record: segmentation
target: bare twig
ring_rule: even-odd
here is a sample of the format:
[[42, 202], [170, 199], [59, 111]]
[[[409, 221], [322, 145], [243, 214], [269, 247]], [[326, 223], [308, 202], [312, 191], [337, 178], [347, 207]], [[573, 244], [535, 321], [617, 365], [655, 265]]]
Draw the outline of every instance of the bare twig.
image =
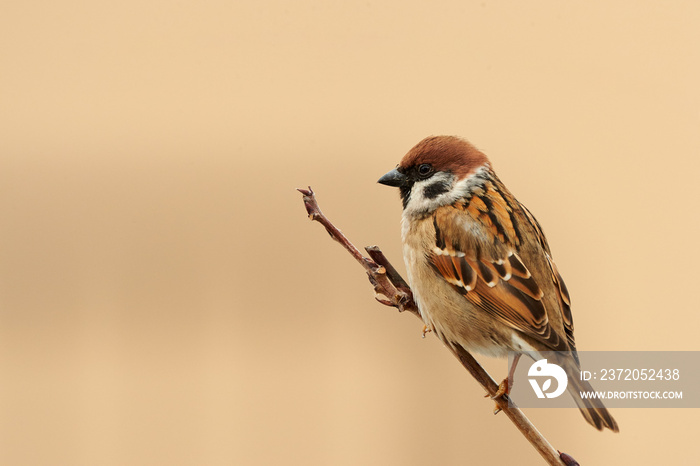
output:
[[[376, 298], [380, 303], [397, 308], [401, 311], [408, 311], [422, 319], [415, 303], [409, 286], [376, 245], [365, 248], [371, 258], [366, 257], [322, 214], [310, 186], [308, 190], [298, 189], [303, 195], [303, 200], [310, 219], [317, 221], [324, 226], [333, 239], [339, 242], [365, 269], [376, 293]], [[494, 400], [498, 406], [521, 432], [546, 461], [549, 465], [564, 466], [578, 464], [570, 456], [555, 450], [523, 413], [505, 395]], [[457, 358], [467, 370], [487, 392], [490, 396], [494, 396], [498, 389], [498, 385], [473, 357], [470, 353], [460, 347], [453, 348], [449, 345], [445, 345]]]
[[[418, 312], [408, 285], [401, 279], [403, 285], [400, 289], [393, 285], [387, 274], [387, 269], [373, 260], [364, 256], [344, 235], [341, 231], [330, 222], [322, 213], [316, 201], [313, 191], [310, 186], [308, 190], [298, 189], [302, 194], [305, 206], [310, 219], [317, 221], [323, 225], [332, 238], [341, 244], [365, 269], [376, 293], [376, 299], [383, 304], [390, 306], [397, 307], [399, 311], [410, 310], [416, 313]], [[389, 264], [391, 276], [398, 276], [396, 270]], [[378, 250], [379, 256], [384, 257], [382, 253]]]

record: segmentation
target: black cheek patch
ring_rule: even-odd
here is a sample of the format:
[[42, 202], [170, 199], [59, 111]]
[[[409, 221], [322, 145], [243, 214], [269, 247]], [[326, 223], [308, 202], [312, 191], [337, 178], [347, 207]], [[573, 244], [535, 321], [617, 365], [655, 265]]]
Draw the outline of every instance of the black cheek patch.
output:
[[424, 196], [428, 199], [433, 199], [442, 194], [447, 192], [450, 188], [450, 184], [444, 181], [438, 181], [431, 184], [424, 188], [424, 193], [423, 191]]

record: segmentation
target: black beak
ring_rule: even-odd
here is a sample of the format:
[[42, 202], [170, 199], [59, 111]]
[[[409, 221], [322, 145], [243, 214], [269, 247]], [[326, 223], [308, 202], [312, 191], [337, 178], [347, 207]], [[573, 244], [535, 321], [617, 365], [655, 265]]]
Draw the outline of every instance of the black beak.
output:
[[403, 174], [396, 169], [394, 169], [382, 176], [378, 181], [378, 183], [394, 187], [400, 187], [407, 186], [409, 181], [407, 175]]

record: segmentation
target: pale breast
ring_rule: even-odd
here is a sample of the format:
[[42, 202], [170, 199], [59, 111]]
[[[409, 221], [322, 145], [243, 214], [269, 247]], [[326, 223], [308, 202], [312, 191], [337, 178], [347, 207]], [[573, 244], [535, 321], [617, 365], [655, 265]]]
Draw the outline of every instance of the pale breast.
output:
[[403, 254], [407, 269], [408, 280], [425, 323], [444, 343], [452, 345], [457, 344], [468, 350], [492, 356], [505, 356], [512, 337], [511, 332], [505, 332], [503, 326], [495, 325], [492, 320], [460, 294], [447, 282], [435, 272], [428, 259], [428, 255], [435, 245], [435, 232], [431, 216], [421, 220], [403, 219], [402, 224]]

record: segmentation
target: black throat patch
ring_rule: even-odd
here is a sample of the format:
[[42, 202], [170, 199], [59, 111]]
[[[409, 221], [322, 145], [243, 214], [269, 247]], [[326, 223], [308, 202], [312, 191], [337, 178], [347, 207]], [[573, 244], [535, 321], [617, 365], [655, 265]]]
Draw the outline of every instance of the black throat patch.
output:
[[402, 200], [403, 208], [405, 209], [410, 199], [411, 190], [413, 186], [413, 183], [409, 184], [411, 185], [405, 186], [401, 186], [400, 189], [400, 195]]

